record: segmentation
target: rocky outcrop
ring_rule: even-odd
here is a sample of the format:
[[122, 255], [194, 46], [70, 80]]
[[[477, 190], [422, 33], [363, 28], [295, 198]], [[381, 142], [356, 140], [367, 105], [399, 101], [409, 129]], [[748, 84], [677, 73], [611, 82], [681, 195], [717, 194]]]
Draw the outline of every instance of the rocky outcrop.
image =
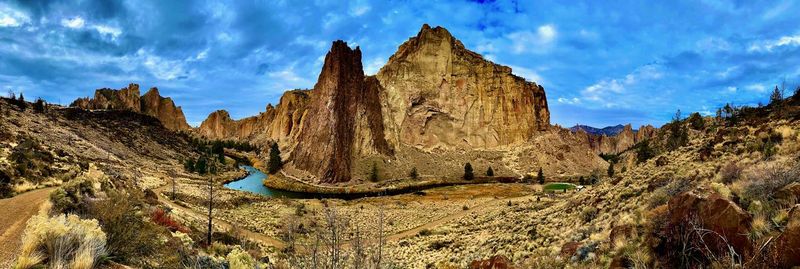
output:
[[157, 88], [153, 87], [144, 96], [140, 97], [141, 113], [152, 116], [160, 120], [161, 122], [166, 128], [174, 130], [187, 130], [191, 127], [187, 124], [186, 119], [181, 107], [176, 106], [171, 98], [167, 97], [166, 98], [161, 96]]
[[139, 85], [131, 83], [128, 87], [117, 90], [106, 88], [96, 90], [93, 98], [80, 98], [71, 103], [70, 107], [78, 107], [84, 109], [125, 110], [145, 114], [156, 118], [166, 127], [172, 130], [189, 130], [190, 126], [187, 123], [181, 107], [175, 106], [174, 102], [169, 98], [165, 98], [160, 95], [157, 88], [151, 88], [144, 96], [140, 96]]
[[604, 134], [596, 134], [587, 132], [582, 128], [570, 128], [578, 136], [597, 154], [618, 154], [630, 148], [637, 143], [655, 136], [657, 129], [650, 125], [642, 126], [638, 130], [633, 130], [630, 124], [626, 124], [618, 134], [611, 136]]
[[236, 140], [245, 140], [259, 144], [264, 144], [275, 140], [288, 152], [294, 144], [293, 140], [300, 132], [302, 128], [302, 123], [310, 96], [310, 90], [292, 90], [284, 93], [276, 106], [268, 105], [265, 111], [258, 115], [237, 120], [232, 119], [228, 112], [224, 110], [219, 110], [211, 113], [196, 130], [201, 135], [207, 138], [225, 140], [231, 139]]
[[[717, 194], [712, 194], [707, 197], [703, 197], [691, 192], [686, 192], [671, 198], [668, 203], [667, 229], [663, 231], [667, 238], [678, 239], [687, 236], [692, 236], [689, 240], [692, 244], [701, 242], [705, 245], [698, 246], [713, 252], [717, 255], [724, 255], [729, 251], [728, 246], [732, 247], [738, 254], [748, 258], [752, 253], [752, 243], [748, 237], [752, 218], [749, 213], [743, 210], [731, 201], [723, 198]], [[675, 243], [684, 242], [679, 240], [666, 240]]]
[[350, 49], [343, 41], [334, 42], [313, 90], [289, 92], [282, 97], [280, 103], [257, 116], [236, 120], [221, 112], [212, 113], [197, 130], [201, 135], [217, 139], [243, 139], [257, 143], [278, 142], [287, 162], [283, 171], [292, 178], [313, 182], [334, 183], [367, 180], [373, 166], [379, 166], [381, 178], [403, 179], [411, 169], [417, 169], [422, 177], [461, 177], [465, 161], [481, 167], [492, 166], [498, 176], [519, 177], [542, 168], [549, 174], [565, 176], [567, 172], [587, 173], [594, 169], [604, 169], [606, 164], [579, 139], [548, 124], [550, 116], [543, 87], [511, 74], [511, 68], [495, 64], [468, 50], [444, 28], [424, 25], [417, 35], [401, 45], [385, 66], [374, 76], [364, 76], [360, 48]]
[[361, 151], [388, 153], [392, 151], [385, 141], [379, 97], [380, 86], [374, 78], [365, 78], [361, 61], [361, 52], [359, 47], [353, 50], [344, 41], [335, 41], [325, 59], [324, 65], [314, 89], [314, 94], [310, 100], [306, 118], [302, 127], [304, 131], [300, 133], [297, 139], [298, 143], [292, 155], [294, 167], [310, 172], [323, 182], [328, 183], [345, 182], [351, 180], [352, 154]]
[[497, 255], [485, 260], [474, 260], [470, 263], [469, 268], [472, 269], [511, 269], [515, 268], [510, 260], [506, 257], [502, 255]]
[[766, 264], [771, 268], [793, 268], [800, 265], [800, 205], [796, 205], [790, 209], [788, 222], [783, 232], [778, 236], [773, 244], [771, 244], [769, 249], [764, 258]]
[[444, 28], [424, 25], [418, 34], [402, 44], [376, 76], [386, 91], [383, 97], [385, 118], [384, 122], [390, 132], [387, 137], [392, 145], [406, 144], [428, 149], [433, 148], [493, 148], [522, 143], [549, 127], [550, 116], [543, 87], [512, 74], [509, 67], [498, 65], [483, 59], [481, 55], [468, 50]]

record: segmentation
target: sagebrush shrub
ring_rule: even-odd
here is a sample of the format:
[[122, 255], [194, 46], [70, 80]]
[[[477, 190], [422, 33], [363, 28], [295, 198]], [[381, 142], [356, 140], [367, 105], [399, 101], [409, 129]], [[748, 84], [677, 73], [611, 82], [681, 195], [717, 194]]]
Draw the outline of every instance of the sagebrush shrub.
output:
[[106, 253], [106, 235], [101, 229], [97, 220], [84, 220], [73, 214], [66, 215], [62, 214], [54, 217], [38, 215], [31, 218], [28, 222], [22, 237], [22, 245], [19, 257], [14, 268], [22, 269], [42, 267], [44, 262], [50, 268], [93, 268]]

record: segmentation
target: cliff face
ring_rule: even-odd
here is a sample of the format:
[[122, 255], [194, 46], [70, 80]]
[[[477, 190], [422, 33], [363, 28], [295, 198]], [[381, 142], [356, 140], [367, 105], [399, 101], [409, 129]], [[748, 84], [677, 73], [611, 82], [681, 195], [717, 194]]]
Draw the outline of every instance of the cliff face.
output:
[[140, 96], [139, 85], [131, 83], [128, 87], [117, 90], [106, 88], [96, 90], [93, 98], [80, 98], [74, 101], [70, 106], [85, 109], [126, 110], [144, 114], [157, 118], [167, 128], [173, 130], [189, 130], [190, 126], [187, 123], [181, 107], [177, 107], [171, 99], [161, 97], [157, 88], [151, 88], [144, 96]]
[[599, 154], [618, 154], [630, 148], [637, 143], [655, 136], [657, 129], [650, 125], [641, 126], [637, 132], [633, 130], [630, 124], [626, 124], [623, 128], [617, 135], [611, 136], [604, 134], [594, 134], [588, 133], [582, 129], [577, 129], [576, 135], [580, 137], [582, 141], [591, 148], [594, 153]]
[[515, 144], [526, 141], [549, 126], [549, 114], [544, 88], [511, 74], [511, 68], [495, 64], [484, 59], [478, 54], [468, 50], [445, 29], [440, 27], [432, 28], [425, 24], [420, 32], [403, 44], [376, 76], [385, 89], [384, 110], [386, 116], [385, 123], [391, 131], [390, 141], [394, 144], [406, 144], [427, 148], [490, 148]]
[[323, 68], [313, 89], [306, 91], [290, 91], [283, 95], [279, 104], [267, 107], [266, 111], [256, 116], [233, 121], [226, 112], [213, 112], [197, 131], [201, 134], [214, 139], [242, 139], [261, 144], [277, 141], [287, 162], [282, 172], [302, 180], [325, 183], [335, 183], [367, 180], [373, 165], [378, 167], [381, 178], [404, 179], [412, 168], [417, 169], [422, 177], [460, 177], [465, 162], [472, 162], [476, 169], [486, 169], [490, 165], [499, 176], [519, 176], [543, 168], [547, 174], [563, 174], [568, 172], [589, 172], [594, 169], [604, 169], [607, 164], [594, 153], [585, 141], [549, 124], [550, 116], [543, 87], [512, 74], [510, 68], [487, 61], [478, 54], [468, 50], [444, 28], [424, 25], [418, 34], [402, 44], [376, 76], [364, 76], [360, 48], [351, 49], [342, 41], [335, 41], [325, 59]]
[[371, 78], [369, 84], [365, 78], [361, 62], [361, 48], [350, 49], [344, 41], [336, 41], [326, 56], [324, 65], [314, 89], [314, 94], [310, 100], [306, 118], [302, 125], [303, 130], [297, 138], [298, 144], [292, 154], [293, 163], [297, 168], [310, 172], [326, 183], [345, 182], [350, 180], [354, 146], [360, 144], [356, 151], [371, 149], [383, 152], [387, 150], [381, 123], [382, 119], [379, 100], [377, 100], [380, 85]]
[[268, 105], [265, 111], [256, 116], [249, 117], [238, 120], [233, 120], [227, 111], [219, 110], [211, 113], [201, 124], [196, 132], [208, 138], [225, 140], [230, 139], [247, 140], [262, 144], [271, 141], [279, 141], [282, 146], [292, 143], [293, 138], [297, 136], [302, 128], [302, 122], [310, 96], [308, 90], [295, 90], [285, 92], [276, 106]]

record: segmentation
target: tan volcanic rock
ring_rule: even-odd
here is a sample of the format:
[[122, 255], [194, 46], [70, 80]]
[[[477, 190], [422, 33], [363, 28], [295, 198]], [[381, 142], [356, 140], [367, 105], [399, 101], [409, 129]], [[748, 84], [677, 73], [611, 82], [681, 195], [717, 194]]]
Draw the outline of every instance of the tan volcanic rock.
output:
[[389, 152], [384, 138], [380, 102], [377, 98], [380, 87], [372, 78], [369, 83], [365, 80], [361, 59], [361, 52], [359, 46], [354, 50], [349, 48], [344, 41], [335, 41], [327, 55], [309, 104], [306, 118], [303, 123], [303, 130], [297, 138], [297, 146], [292, 153], [293, 164], [298, 168], [313, 173], [321, 182], [330, 183], [350, 181], [354, 146], [358, 140], [361, 148], [354, 151], [372, 149], [376, 152]]
[[492, 63], [466, 48], [441, 27], [432, 28], [425, 25], [417, 36], [404, 43], [376, 76], [364, 76], [360, 48], [351, 49], [343, 42], [334, 42], [313, 90], [286, 92], [279, 104], [254, 117], [234, 121], [226, 114], [212, 113], [197, 131], [205, 136], [218, 139], [242, 139], [257, 143], [278, 142], [287, 162], [283, 171], [293, 177], [312, 182], [334, 183], [367, 180], [373, 165], [380, 167], [380, 179], [403, 179], [413, 167], [418, 170], [422, 178], [450, 178], [462, 176], [465, 161], [482, 170], [490, 165], [498, 176], [520, 177], [543, 168], [548, 175], [570, 176], [604, 168], [608, 165], [585, 143], [566, 130], [550, 126], [546, 97], [542, 87], [512, 74], [510, 68]]
[[225, 140], [229, 139], [246, 140], [260, 144], [266, 143], [270, 141], [277, 141], [283, 146], [292, 144], [291, 139], [297, 135], [302, 128], [302, 121], [310, 95], [308, 90], [293, 90], [285, 92], [276, 106], [268, 105], [265, 111], [256, 116], [249, 117], [238, 120], [233, 120], [227, 111], [219, 110], [211, 113], [201, 124], [197, 131], [200, 135], [213, 139], [220, 139]]
[[512, 74], [509, 67], [498, 65], [483, 59], [481, 55], [468, 50], [445, 29], [440, 27], [430, 28], [426, 23], [416, 36], [403, 43], [376, 76], [385, 89], [384, 110], [386, 128], [390, 131], [389, 141], [394, 145], [405, 144], [427, 148], [491, 148], [524, 142], [549, 126], [549, 113], [543, 87]]
[[155, 117], [167, 128], [173, 130], [189, 130], [190, 126], [187, 123], [181, 107], [177, 107], [171, 99], [161, 97], [157, 88], [151, 88], [145, 95], [140, 97], [139, 84], [130, 83], [128, 87], [117, 90], [106, 88], [96, 90], [93, 98], [80, 98], [74, 101], [70, 106], [85, 109], [126, 110], [144, 114]]
[[581, 129], [574, 133], [581, 139], [597, 154], [618, 154], [623, 152], [638, 143], [644, 140], [649, 139], [655, 136], [657, 129], [650, 125], [643, 126], [642, 125], [638, 131], [634, 132], [630, 124], [627, 124], [619, 134], [613, 136], [590, 134]]
[[171, 98], [165, 98], [161, 96], [157, 88], [153, 87], [140, 99], [141, 107], [141, 113], [153, 116], [160, 120], [163, 125], [169, 129], [176, 130], [189, 130], [190, 126], [187, 124], [186, 119], [181, 107], [176, 106]]

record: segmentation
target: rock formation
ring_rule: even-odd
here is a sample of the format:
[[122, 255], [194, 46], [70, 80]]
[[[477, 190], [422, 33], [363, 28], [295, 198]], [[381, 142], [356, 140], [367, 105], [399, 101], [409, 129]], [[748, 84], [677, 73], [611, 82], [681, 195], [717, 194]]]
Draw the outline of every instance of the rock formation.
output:
[[361, 150], [372, 149], [381, 153], [389, 153], [391, 150], [385, 140], [378, 92], [380, 86], [374, 78], [366, 80], [362, 68], [360, 48], [350, 49], [344, 41], [335, 41], [326, 57], [324, 65], [314, 89], [314, 94], [310, 101], [307, 115], [302, 127], [304, 131], [298, 137], [298, 144], [293, 153], [292, 158], [296, 167], [310, 172], [326, 183], [345, 182], [350, 180], [355, 141], [361, 141]]
[[424, 25], [419, 33], [400, 46], [398, 50], [376, 76], [386, 91], [383, 97], [385, 122], [390, 133], [387, 137], [393, 145], [404, 144], [427, 148], [490, 148], [521, 143], [533, 137], [536, 133], [549, 127], [549, 112], [543, 87], [512, 74], [509, 67], [498, 65], [483, 59], [481, 55], [468, 50], [444, 28]]
[[638, 131], [633, 130], [630, 124], [626, 124], [618, 134], [611, 136], [604, 134], [595, 134], [586, 132], [584, 128], [571, 128], [575, 133], [578, 136], [597, 154], [618, 154], [630, 148], [634, 145], [644, 140], [652, 138], [656, 135], [656, 128], [650, 125], [641, 126]]
[[181, 107], [177, 107], [171, 99], [162, 97], [157, 88], [151, 88], [144, 96], [140, 96], [139, 85], [131, 83], [128, 87], [117, 90], [106, 88], [96, 90], [93, 98], [80, 98], [74, 101], [70, 106], [85, 109], [124, 110], [145, 114], [156, 118], [167, 128], [173, 130], [189, 130], [190, 126], [187, 123]]
[[444, 28], [424, 25], [418, 34], [402, 44], [376, 76], [364, 76], [360, 48], [351, 49], [342, 41], [334, 42], [313, 90], [286, 92], [278, 104], [256, 116], [233, 121], [226, 112], [215, 111], [201, 125], [197, 132], [207, 137], [218, 139], [242, 139], [261, 144], [277, 141], [288, 162], [283, 172], [303, 180], [327, 183], [347, 182], [352, 179], [365, 180], [373, 166], [380, 166], [381, 175], [390, 178], [405, 178], [412, 167], [418, 169], [422, 177], [459, 177], [466, 161], [482, 168], [491, 165], [499, 176], [520, 176], [543, 167], [547, 173], [556, 174], [571, 171], [602, 169], [607, 165], [582, 142], [568, 133], [550, 126], [547, 102], [543, 87], [512, 74], [511, 68], [495, 64], [468, 50]]

